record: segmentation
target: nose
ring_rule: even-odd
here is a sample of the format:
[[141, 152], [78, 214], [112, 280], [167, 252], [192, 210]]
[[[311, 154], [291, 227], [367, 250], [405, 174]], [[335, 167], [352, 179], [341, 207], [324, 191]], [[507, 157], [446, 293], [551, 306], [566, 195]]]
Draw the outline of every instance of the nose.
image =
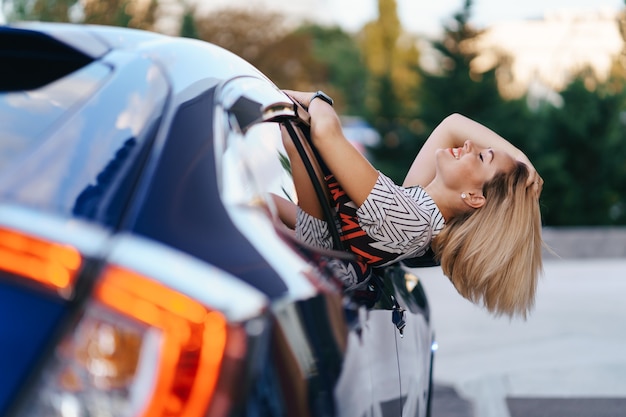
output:
[[477, 146], [470, 140], [466, 140], [464, 143], [464, 149], [467, 153], [480, 152], [483, 148]]

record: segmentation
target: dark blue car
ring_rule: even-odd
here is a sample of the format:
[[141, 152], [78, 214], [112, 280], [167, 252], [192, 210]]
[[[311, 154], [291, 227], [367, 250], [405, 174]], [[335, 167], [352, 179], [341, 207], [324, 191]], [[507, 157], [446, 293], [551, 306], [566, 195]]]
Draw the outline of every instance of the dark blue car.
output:
[[[121, 28], [33, 23], [0, 26], [0, 416], [424, 416], [429, 413], [433, 336], [426, 297], [418, 280], [400, 265], [373, 270], [366, 281], [347, 289], [338, 272], [353, 260], [342, 250], [321, 251], [299, 243], [279, 219], [271, 195], [297, 200], [279, 128], [285, 125], [313, 174], [321, 168], [308, 142], [306, 115], [265, 76], [234, 54], [204, 42]], [[322, 184], [319, 198], [327, 205]]]

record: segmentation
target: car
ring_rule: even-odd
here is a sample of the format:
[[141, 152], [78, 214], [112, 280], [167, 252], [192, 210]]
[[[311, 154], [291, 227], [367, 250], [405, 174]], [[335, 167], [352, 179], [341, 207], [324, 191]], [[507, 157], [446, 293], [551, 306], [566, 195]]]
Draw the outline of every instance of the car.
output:
[[[332, 226], [336, 247], [325, 251], [301, 243], [279, 218], [272, 195], [298, 201], [280, 132], [284, 126], [305, 160], [314, 181], [323, 165], [309, 143], [307, 113], [253, 66], [227, 50], [202, 41], [125, 28], [56, 23], [18, 22], [0, 27], [2, 65], [0, 83], [0, 416], [424, 416], [429, 414], [435, 341], [426, 294], [413, 269], [401, 264], [369, 270], [366, 279], [349, 287], [342, 281], [341, 270], [351, 266], [355, 258], [341, 248], [341, 232]], [[319, 200], [332, 220], [333, 212], [318, 181]]]

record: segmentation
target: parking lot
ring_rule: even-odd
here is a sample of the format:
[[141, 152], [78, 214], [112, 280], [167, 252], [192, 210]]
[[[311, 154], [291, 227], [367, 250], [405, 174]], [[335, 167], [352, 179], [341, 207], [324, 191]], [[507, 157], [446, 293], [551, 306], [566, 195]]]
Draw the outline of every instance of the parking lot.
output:
[[[594, 240], [578, 236], [577, 243], [585, 246], [589, 254], [575, 254], [576, 249], [565, 250], [567, 245], [559, 243], [564, 258], [559, 259], [549, 256], [545, 261], [545, 274], [539, 285], [535, 309], [526, 322], [520, 319], [495, 318], [461, 298], [438, 268], [417, 270], [430, 299], [439, 346], [435, 367], [436, 390], [433, 417], [485, 417], [594, 416], [626, 416], [626, 333], [623, 328], [626, 317], [626, 257], [614, 256], [603, 258], [593, 255], [587, 245]], [[621, 250], [626, 247], [620, 236], [598, 240]]]

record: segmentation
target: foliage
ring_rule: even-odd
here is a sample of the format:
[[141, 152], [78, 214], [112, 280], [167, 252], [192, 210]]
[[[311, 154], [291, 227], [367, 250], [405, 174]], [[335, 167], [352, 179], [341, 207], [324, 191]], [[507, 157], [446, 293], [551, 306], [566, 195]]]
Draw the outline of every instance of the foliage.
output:
[[377, 19], [365, 25], [358, 37], [367, 68], [371, 75], [366, 90], [368, 96], [367, 103], [368, 118], [386, 134], [390, 132], [398, 123], [402, 124], [401, 119], [415, 107], [415, 99], [411, 91], [419, 81], [416, 69], [419, 58], [419, 53], [416, 46], [417, 39], [403, 30], [398, 18], [396, 0], [379, 0], [378, 5], [379, 14]]
[[497, 131], [507, 123], [501, 123], [502, 117], [521, 116], [523, 112], [519, 103], [504, 101], [499, 94], [494, 70], [481, 74], [472, 73], [470, 64], [475, 55], [467, 50], [464, 45], [480, 34], [468, 24], [471, 14], [472, 0], [466, 0], [461, 10], [454, 14], [452, 21], [445, 26], [443, 37], [432, 44], [440, 63], [438, 72], [430, 72], [422, 68], [417, 68], [420, 82], [411, 90], [416, 106], [404, 135], [398, 137], [393, 141], [386, 140], [382, 148], [376, 150], [376, 155], [381, 161], [392, 160], [386, 167], [390, 176], [398, 182], [402, 181], [405, 173], [430, 133], [445, 117], [452, 113], [460, 113], [479, 121]]
[[354, 115], [364, 115], [366, 110], [365, 106], [366, 94], [365, 87], [370, 76], [360, 49], [354, 37], [338, 27], [325, 27], [308, 23], [296, 31], [311, 40], [313, 59], [321, 64], [327, 78], [314, 89], [323, 89], [333, 96], [337, 106], [343, 114]]
[[377, 167], [399, 182], [409, 166], [398, 161], [395, 155], [402, 149], [401, 145], [413, 139], [412, 126], [412, 118], [417, 108], [417, 101], [413, 91], [421, 81], [417, 68], [419, 57], [417, 46], [417, 39], [403, 30], [400, 24], [395, 0], [379, 0], [378, 5], [379, 14], [377, 19], [365, 25], [358, 37], [365, 61], [370, 75], [365, 86], [366, 97], [364, 110], [366, 118], [379, 132], [383, 139], [382, 145], [371, 151]]
[[156, 21], [156, 13], [158, 6], [157, 0], [86, 0], [82, 1], [76, 0], [11, 0], [9, 9], [13, 10], [9, 18], [11, 20], [34, 20], [52, 22], [78, 22], [90, 24], [96, 24], [129, 27], [148, 30], [152, 30]]
[[179, 33], [180, 36], [183, 37], [195, 39], [199, 39], [200, 37], [196, 27], [194, 10], [191, 8], [185, 8], [185, 12], [184, 12]]
[[545, 222], [554, 226], [626, 224], [626, 197], [623, 192], [626, 188], [626, 136], [621, 118], [623, 113], [626, 96], [622, 93], [617, 94], [607, 93], [606, 84], [593, 91], [587, 89], [583, 78], [579, 77], [562, 92], [564, 104], [561, 108], [548, 108], [538, 121], [541, 149], [533, 157], [536, 167], [546, 179], [542, 198]]
[[16, 20], [34, 20], [50, 22], [70, 22], [70, 10], [77, 0], [11, 0], [6, 3], [8, 3], [8, 9], [11, 11], [7, 17], [11, 21]]
[[266, 11], [257, 11], [253, 13], [243, 10], [226, 8], [210, 14], [196, 17], [196, 28], [200, 39], [216, 44], [238, 55], [254, 65], [282, 88], [310, 90], [315, 86], [323, 84], [327, 78], [326, 67], [313, 57], [313, 40], [308, 33], [288, 30], [286, 17], [280, 14]]

